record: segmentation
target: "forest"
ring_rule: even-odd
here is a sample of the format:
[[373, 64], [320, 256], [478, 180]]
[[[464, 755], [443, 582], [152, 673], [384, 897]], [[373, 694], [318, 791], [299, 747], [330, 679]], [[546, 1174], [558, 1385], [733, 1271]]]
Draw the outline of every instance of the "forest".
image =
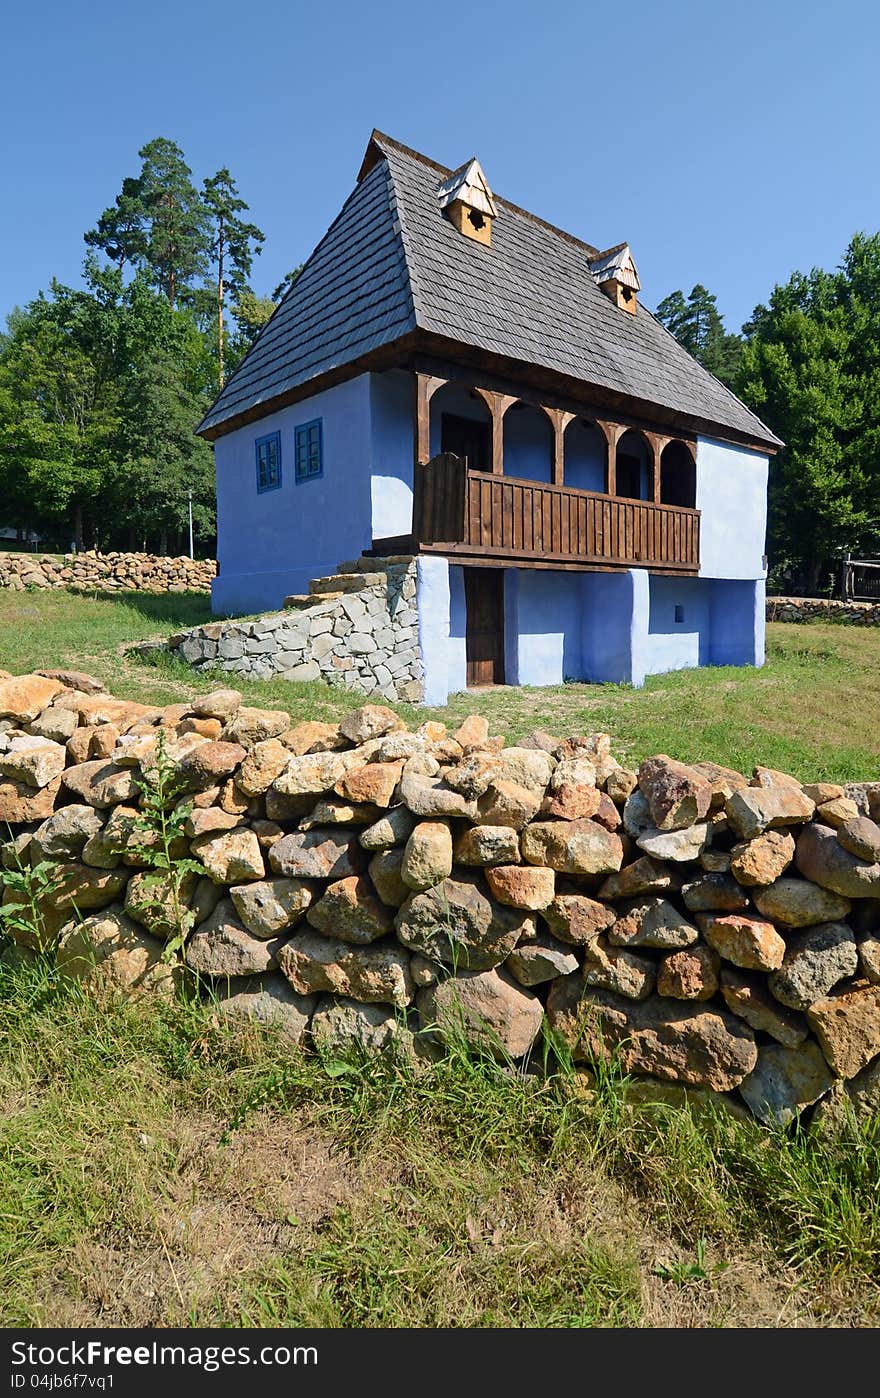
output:
[[[251, 280], [265, 238], [226, 167], [196, 183], [179, 145], [159, 137], [139, 150], [140, 172], [124, 178], [117, 196], [85, 234], [83, 285], [75, 288], [54, 280], [28, 304], [12, 311], [0, 340], [0, 520], [15, 547], [36, 539], [44, 549], [99, 547], [184, 552], [191, 506], [197, 555], [210, 557], [216, 546], [212, 450], [193, 429], [301, 269], [295, 267], [269, 297], [257, 294]], [[842, 555], [880, 556], [880, 234], [856, 233], [835, 269], [798, 272], [773, 289], [738, 333], [727, 331], [714, 294], [701, 285], [668, 294], [657, 306], [656, 317], [703, 365], [749, 405], [786, 444], [771, 463], [768, 539], [771, 587], [817, 594], [832, 588]]]

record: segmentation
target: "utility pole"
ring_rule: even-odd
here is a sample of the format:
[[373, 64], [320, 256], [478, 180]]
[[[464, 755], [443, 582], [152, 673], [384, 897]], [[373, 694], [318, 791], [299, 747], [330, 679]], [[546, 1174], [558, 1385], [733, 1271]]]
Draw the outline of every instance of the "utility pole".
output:
[[192, 496], [192, 490], [188, 489], [188, 512], [189, 534], [189, 557], [194, 560], [193, 531]]

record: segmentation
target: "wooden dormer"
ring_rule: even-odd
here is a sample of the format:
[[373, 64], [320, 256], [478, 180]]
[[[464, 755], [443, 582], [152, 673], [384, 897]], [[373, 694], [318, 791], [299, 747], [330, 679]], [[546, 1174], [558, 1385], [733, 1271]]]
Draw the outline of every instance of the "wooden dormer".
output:
[[599, 287], [619, 308], [635, 316], [637, 307], [637, 293], [640, 289], [640, 280], [629, 245], [624, 243], [601, 253], [590, 261], [590, 270]]
[[487, 247], [491, 246], [491, 234], [492, 222], [498, 214], [491, 190], [478, 160], [472, 158], [437, 186], [437, 193], [441, 208], [459, 233]]

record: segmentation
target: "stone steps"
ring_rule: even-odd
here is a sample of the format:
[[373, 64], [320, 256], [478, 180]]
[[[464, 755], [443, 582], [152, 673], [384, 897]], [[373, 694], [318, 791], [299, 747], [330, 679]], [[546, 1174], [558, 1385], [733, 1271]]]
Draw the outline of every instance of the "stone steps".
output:
[[284, 610], [300, 610], [315, 606], [318, 602], [322, 602], [337, 600], [343, 596], [343, 591], [324, 593], [320, 595], [310, 594], [292, 594], [285, 598], [283, 604]]
[[338, 574], [362, 573], [367, 574], [384, 572], [390, 567], [408, 567], [413, 561], [413, 556], [408, 554], [377, 557], [363, 555], [359, 558], [354, 560], [347, 560], [339, 564], [337, 570]]
[[341, 573], [321, 578], [312, 579], [309, 586], [312, 597], [323, 597], [331, 593], [350, 593], [372, 588], [381, 588], [387, 586], [387, 574], [383, 572], [373, 572], [367, 573], [356, 572], [352, 573]]

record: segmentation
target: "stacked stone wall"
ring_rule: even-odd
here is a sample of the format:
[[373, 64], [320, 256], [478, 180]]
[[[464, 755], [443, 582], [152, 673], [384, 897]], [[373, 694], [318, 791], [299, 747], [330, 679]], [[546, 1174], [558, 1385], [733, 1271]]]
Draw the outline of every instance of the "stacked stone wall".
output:
[[[804, 1111], [832, 1121], [846, 1111], [877, 1112], [880, 1086], [880, 782], [807, 784], [760, 766], [749, 777], [705, 761], [686, 766], [660, 754], [631, 771], [616, 759], [606, 733], [561, 738], [540, 732], [509, 748], [474, 715], [453, 732], [432, 721], [410, 732], [391, 708], [367, 703], [337, 723], [299, 722], [290, 712], [252, 708], [230, 688], [162, 708], [115, 699], [85, 674], [50, 671], [0, 681], [0, 822], [9, 827], [0, 876], [5, 927], [25, 954], [53, 955], [60, 973], [104, 992], [171, 994], [183, 979], [215, 996], [222, 1012], [276, 1024], [292, 1049], [392, 1051], [430, 1059], [453, 1034], [508, 1061], [537, 1060], [545, 1034], [588, 1070], [614, 1055], [644, 1095], [707, 1094], [765, 1122], [788, 1122]], [[180, 885], [187, 925], [182, 953], [174, 948], [179, 928], [167, 884], [145, 859], [141, 785], [156, 769], [162, 747], [180, 785], [176, 857], [197, 862]], [[21, 870], [53, 866], [53, 887], [31, 907], [23, 896]]]
[[87, 551], [59, 556], [0, 552], [0, 587], [21, 591], [30, 587], [42, 589], [60, 588], [75, 591], [139, 591], [155, 593], [209, 592], [216, 573], [215, 560], [192, 560], [187, 557], [166, 557], [140, 553], [101, 553]]
[[340, 574], [313, 582], [313, 594], [292, 600], [286, 610], [249, 619], [213, 622], [170, 637], [168, 644], [173, 653], [197, 670], [216, 669], [256, 679], [280, 678], [295, 681], [323, 679], [368, 695], [408, 702], [419, 702], [424, 695], [422, 658], [419, 648], [415, 561], [408, 556], [341, 565]]
[[832, 621], [865, 626], [880, 625], [880, 602], [844, 601], [833, 599], [769, 596], [766, 600], [766, 613], [768, 621], [799, 623], [815, 621]]

